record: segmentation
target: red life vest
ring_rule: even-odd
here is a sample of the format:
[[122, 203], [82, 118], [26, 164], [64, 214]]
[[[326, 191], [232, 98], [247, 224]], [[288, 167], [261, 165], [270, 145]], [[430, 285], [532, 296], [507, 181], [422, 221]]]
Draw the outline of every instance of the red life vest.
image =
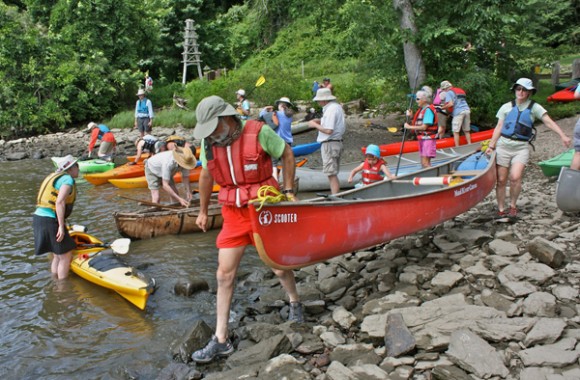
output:
[[[446, 90], [447, 91], [453, 91], [457, 98], [467, 99], [466, 98], [466, 93], [463, 89], [456, 87], [452, 87]], [[454, 109], [454, 106], [447, 108], [447, 110], [446, 111], [450, 114], [452, 114]]]
[[218, 198], [219, 202], [225, 205], [241, 207], [246, 206], [249, 200], [256, 198], [258, 189], [262, 186], [269, 185], [279, 188], [277, 180], [273, 177], [271, 157], [266, 153], [259, 142], [258, 136], [261, 129], [265, 124], [254, 120], [248, 120], [245, 125], [240, 137], [230, 145], [225, 147], [212, 146], [211, 149], [206, 149], [207, 167], [216, 182], [220, 187]]
[[423, 125], [423, 121], [426, 110], [429, 109], [433, 112], [434, 118], [432, 125], [428, 125], [426, 130], [421, 131], [417, 130], [415, 131], [417, 135], [428, 136], [431, 138], [435, 138], [437, 134], [438, 130], [438, 116], [434, 106], [431, 104], [424, 108], [418, 110], [414, 116], [412, 123], [413, 126], [419, 126]]
[[364, 186], [375, 182], [382, 181], [384, 177], [381, 173], [381, 169], [382, 165], [385, 165], [385, 161], [382, 158], [377, 160], [375, 164], [371, 165], [368, 160], [364, 161], [362, 173], [362, 179]]

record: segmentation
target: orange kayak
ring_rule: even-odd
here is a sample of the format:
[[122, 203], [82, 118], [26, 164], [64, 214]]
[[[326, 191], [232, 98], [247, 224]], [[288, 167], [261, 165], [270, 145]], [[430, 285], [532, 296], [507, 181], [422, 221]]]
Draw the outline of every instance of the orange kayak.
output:
[[[118, 188], [128, 189], [129, 188], [147, 188], [147, 183], [146, 179], [144, 175], [140, 176], [132, 177], [116, 177], [108, 179], [109, 183]], [[190, 182], [198, 182], [201, 170], [201, 166], [199, 166], [194, 169], [190, 171]], [[174, 176], [174, 180], [177, 184], [182, 182], [181, 172], [179, 172]], [[305, 158], [296, 162], [296, 166], [299, 167], [303, 166], [308, 160]]]
[[133, 165], [125, 164], [118, 167], [105, 172], [99, 173], [95, 173], [85, 174], [84, 177], [86, 180], [94, 185], [102, 185], [108, 183], [108, 179], [116, 179], [136, 177], [144, 175], [144, 164], [142, 161], [137, 164]]
[[[118, 188], [128, 189], [129, 188], [147, 188], [147, 184], [146, 177], [144, 175], [140, 176], [127, 178], [122, 178], [118, 177], [109, 179], [108, 182], [114, 186]], [[190, 174], [189, 176], [190, 182], [198, 182], [201, 171], [201, 167], [199, 166], [194, 169], [190, 170]], [[182, 178], [181, 171], [175, 174], [174, 179], [175, 183], [182, 183]]]
[[[139, 161], [142, 161], [150, 157], [151, 156], [150, 153], [142, 153], [141, 158], [140, 156]], [[130, 161], [134, 161], [136, 157], [136, 155], [129, 155], [131, 156], [127, 156], [127, 160]], [[200, 152], [200, 148], [198, 146], [195, 153], [196, 157], [199, 157]]]

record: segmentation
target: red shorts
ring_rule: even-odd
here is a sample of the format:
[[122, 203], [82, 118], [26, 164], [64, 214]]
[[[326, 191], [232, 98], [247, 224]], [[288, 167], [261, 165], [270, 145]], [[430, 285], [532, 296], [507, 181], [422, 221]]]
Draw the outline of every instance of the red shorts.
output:
[[254, 245], [253, 234], [250, 220], [248, 207], [244, 207], [240, 208], [235, 206], [222, 206], [223, 226], [217, 238], [216, 245], [218, 249], [223, 248], [233, 248], [250, 245]]

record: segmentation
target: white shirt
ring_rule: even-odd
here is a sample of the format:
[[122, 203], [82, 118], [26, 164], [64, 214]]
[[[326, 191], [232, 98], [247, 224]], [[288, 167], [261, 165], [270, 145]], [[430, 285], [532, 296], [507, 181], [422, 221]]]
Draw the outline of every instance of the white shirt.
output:
[[323, 128], [332, 130], [333, 131], [330, 135], [320, 131], [318, 133], [317, 142], [322, 142], [328, 140], [341, 140], [345, 132], [345, 128], [346, 126], [344, 112], [341, 105], [337, 101], [332, 101], [323, 106], [323, 115], [321, 121], [321, 125]]

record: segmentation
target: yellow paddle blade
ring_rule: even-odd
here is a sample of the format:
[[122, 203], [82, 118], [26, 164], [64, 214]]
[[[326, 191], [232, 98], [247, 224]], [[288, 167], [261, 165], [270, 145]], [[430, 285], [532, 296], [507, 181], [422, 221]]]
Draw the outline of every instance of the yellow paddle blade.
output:
[[255, 85], [255, 87], [258, 87], [264, 84], [266, 81], [265, 77], [263, 75], [259, 77]]
[[393, 127], [388, 127], [387, 130], [392, 133], [393, 133], [397, 132], [397, 128]]

